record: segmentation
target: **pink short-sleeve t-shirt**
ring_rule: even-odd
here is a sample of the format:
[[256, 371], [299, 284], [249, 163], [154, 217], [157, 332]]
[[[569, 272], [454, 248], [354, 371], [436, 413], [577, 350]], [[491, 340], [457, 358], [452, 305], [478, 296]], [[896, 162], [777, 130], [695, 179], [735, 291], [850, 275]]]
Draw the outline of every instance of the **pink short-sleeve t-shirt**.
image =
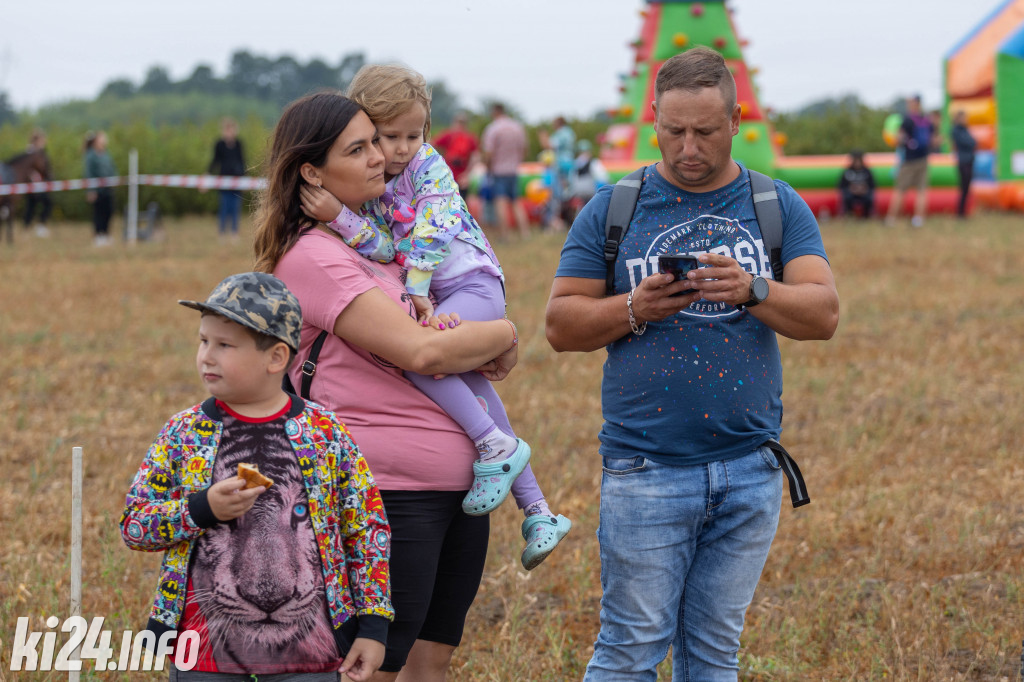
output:
[[[381, 358], [330, 333], [322, 347], [309, 398], [335, 412], [353, 434], [354, 440], [370, 467], [378, 487], [383, 490], [468, 490], [473, 480], [472, 465], [479, 455], [463, 430], [441, 408], [406, 379], [401, 369]], [[300, 387], [300, 365], [309, 354], [311, 345], [322, 330], [333, 330], [337, 317], [354, 298], [376, 287], [382, 290], [404, 310], [413, 311], [401, 278], [401, 267], [395, 263], [383, 264], [369, 261], [335, 237], [314, 229], [305, 233], [280, 261], [274, 272], [299, 299], [303, 317], [300, 348], [290, 373], [294, 386]]]

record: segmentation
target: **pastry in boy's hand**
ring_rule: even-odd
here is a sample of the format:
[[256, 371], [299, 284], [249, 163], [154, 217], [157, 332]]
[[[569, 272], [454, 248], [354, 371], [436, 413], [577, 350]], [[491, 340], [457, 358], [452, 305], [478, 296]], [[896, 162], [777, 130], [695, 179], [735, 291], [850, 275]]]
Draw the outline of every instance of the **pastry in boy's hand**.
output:
[[263, 486], [267, 488], [273, 485], [273, 481], [260, 473], [256, 465], [245, 463], [238, 463], [238, 476], [246, 481], [243, 489], [247, 489], [259, 486]]

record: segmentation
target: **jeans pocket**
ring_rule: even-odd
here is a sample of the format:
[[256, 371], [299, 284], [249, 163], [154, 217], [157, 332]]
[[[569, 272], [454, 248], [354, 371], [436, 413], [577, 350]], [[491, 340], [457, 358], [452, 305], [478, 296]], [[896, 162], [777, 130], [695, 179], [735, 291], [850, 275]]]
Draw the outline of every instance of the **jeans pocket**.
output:
[[776, 456], [774, 451], [767, 447], [762, 446], [758, 451], [761, 457], [770, 468], [774, 470], [779, 470], [782, 468]]
[[613, 475], [622, 475], [639, 472], [645, 470], [647, 465], [647, 459], [642, 456], [637, 456], [626, 458], [617, 458], [603, 457], [603, 471], [608, 474]]

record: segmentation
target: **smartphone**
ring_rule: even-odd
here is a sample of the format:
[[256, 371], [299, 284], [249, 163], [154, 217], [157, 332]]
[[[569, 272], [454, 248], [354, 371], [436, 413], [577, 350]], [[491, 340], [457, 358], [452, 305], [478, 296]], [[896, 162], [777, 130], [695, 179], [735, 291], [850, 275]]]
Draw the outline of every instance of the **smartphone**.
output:
[[[658, 258], [659, 272], [666, 274], [673, 274], [675, 281], [686, 279], [686, 273], [701, 266], [696, 256], [681, 254], [670, 254], [668, 255], [660, 255]], [[694, 293], [696, 289], [688, 289], [673, 295], [678, 296]]]

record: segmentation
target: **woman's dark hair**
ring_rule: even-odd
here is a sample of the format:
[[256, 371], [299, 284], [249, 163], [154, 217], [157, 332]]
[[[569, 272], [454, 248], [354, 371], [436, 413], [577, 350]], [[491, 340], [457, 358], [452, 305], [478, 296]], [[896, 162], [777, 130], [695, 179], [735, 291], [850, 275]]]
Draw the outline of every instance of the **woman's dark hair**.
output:
[[258, 196], [255, 223], [255, 271], [271, 273], [283, 255], [293, 246], [303, 232], [314, 225], [315, 221], [304, 214], [300, 209], [299, 190], [302, 180], [300, 169], [306, 162], [318, 168], [324, 165], [329, 151], [338, 137], [346, 128], [354, 116], [362, 110], [359, 105], [338, 91], [331, 90], [315, 93], [296, 100], [286, 107], [274, 130], [268, 154], [264, 163], [267, 186]]

